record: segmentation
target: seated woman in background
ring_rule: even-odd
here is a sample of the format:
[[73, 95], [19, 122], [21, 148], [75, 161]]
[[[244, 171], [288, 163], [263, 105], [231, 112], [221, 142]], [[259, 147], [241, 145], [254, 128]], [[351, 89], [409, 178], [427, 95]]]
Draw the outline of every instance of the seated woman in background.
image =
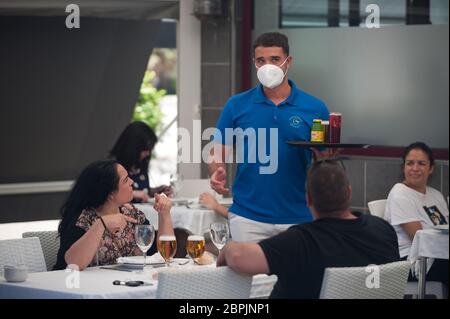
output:
[[[75, 183], [66, 201], [61, 210], [62, 219], [59, 225], [60, 246], [54, 270], [63, 269], [69, 264], [75, 264], [82, 270], [89, 266], [109, 264], [115, 263], [118, 257], [142, 255], [142, 253], [136, 244], [134, 234], [134, 225], [149, 223], [144, 214], [129, 203], [133, 196], [132, 181], [124, 167], [113, 160], [93, 162], [84, 169]], [[171, 206], [171, 200], [163, 195], [156, 195], [154, 208], [159, 213], [159, 230], [167, 234], [173, 234], [173, 230], [170, 212]], [[156, 252], [156, 239], [147, 254], [150, 255]]]
[[115, 159], [127, 170], [130, 177], [133, 181], [133, 203], [148, 202], [149, 198], [154, 197], [154, 194], [163, 192], [168, 196], [172, 196], [172, 190], [170, 186], [163, 185], [158, 187], [152, 188], [150, 186], [148, 171], [152, 152], [157, 141], [157, 137], [152, 129], [148, 125], [143, 122], [131, 122], [124, 130], [121, 134], [110, 152], [110, 157]]
[[[393, 225], [398, 237], [400, 257], [406, 260], [410, 252], [410, 250], [415, 234], [418, 230], [430, 228], [437, 225], [448, 224], [449, 211], [445, 200], [442, 194], [437, 190], [427, 185], [428, 180], [434, 169], [434, 158], [431, 149], [425, 144], [421, 142], [415, 142], [406, 148], [403, 155], [403, 166], [404, 182], [395, 184], [389, 193], [386, 205], [385, 219]], [[433, 264], [427, 275], [427, 280], [434, 280], [443, 282], [448, 288], [448, 273], [449, 267], [448, 260], [435, 259]], [[410, 275], [410, 281], [414, 279]]]

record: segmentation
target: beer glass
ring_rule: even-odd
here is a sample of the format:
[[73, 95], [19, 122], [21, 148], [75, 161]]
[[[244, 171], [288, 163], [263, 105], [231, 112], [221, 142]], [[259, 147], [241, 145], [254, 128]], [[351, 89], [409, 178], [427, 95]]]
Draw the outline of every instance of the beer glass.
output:
[[192, 260], [193, 260], [196, 264], [198, 259], [202, 256], [205, 250], [205, 241], [204, 236], [198, 235], [191, 235], [187, 238], [186, 249], [187, 251]]
[[143, 253], [144, 260], [143, 265], [142, 271], [144, 271], [146, 264], [146, 254], [149, 249], [152, 245], [154, 240], [155, 235], [155, 231], [153, 226], [151, 225], [136, 225], [135, 228], [135, 239], [136, 243], [139, 248]]
[[216, 247], [219, 251], [219, 254], [227, 242], [230, 236], [229, 231], [228, 224], [226, 223], [222, 223], [218, 222], [216, 223], [212, 223], [210, 226], [210, 232], [211, 240]]
[[160, 235], [158, 240], [157, 243], [157, 247], [158, 251], [164, 259], [167, 267], [169, 267], [172, 259], [175, 254], [177, 249], [177, 245], [176, 238], [174, 235]]

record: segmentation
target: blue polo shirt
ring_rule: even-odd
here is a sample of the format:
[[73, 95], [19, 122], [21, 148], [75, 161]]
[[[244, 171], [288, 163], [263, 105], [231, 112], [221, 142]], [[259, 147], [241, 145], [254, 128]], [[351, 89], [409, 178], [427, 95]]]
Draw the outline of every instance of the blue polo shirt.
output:
[[299, 147], [287, 144], [288, 140], [310, 141], [310, 131], [314, 119], [329, 120], [329, 112], [325, 104], [318, 99], [298, 89], [290, 79], [291, 93], [288, 98], [277, 106], [265, 96], [262, 84], [248, 91], [235, 95], [228, 100], [217, 123], [218, 132], [213, 138], [214, 142], [236, 146], [237, 170], [232, 188], [233, 196], [233, 205], [229, 208], [230, 212], [255, 221], [274, 224], [298, 224], [313, 220], [311, 214], [306, 205], [305, 192], [306, 171], [311, 159], [311, 151], [306, 147]]

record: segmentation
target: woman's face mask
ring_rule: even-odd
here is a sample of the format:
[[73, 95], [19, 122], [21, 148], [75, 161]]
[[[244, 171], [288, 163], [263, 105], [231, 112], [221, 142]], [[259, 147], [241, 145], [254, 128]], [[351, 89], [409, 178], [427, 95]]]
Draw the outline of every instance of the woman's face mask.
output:
[[279, 66], [272, 64], [266, 64], [262, 66], [258, 69], [257, 74], [258, 79], [262, 85], [270, 89], [276, 88], [278, 86], [282, 83], [287, 72], [287, 69], [285, 73], [281, 67], [285, 64], [288, 58], [288, 56], [283, 63]]

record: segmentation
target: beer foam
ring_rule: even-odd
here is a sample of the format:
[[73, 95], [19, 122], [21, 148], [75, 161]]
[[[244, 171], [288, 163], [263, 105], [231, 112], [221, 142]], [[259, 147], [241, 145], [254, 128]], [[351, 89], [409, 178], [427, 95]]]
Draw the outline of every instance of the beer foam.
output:
[[191, 235], [186, 239], [189, 240], [194, 241], [198, 241], [205, 240], [204, 237], [205, 236], [197, 235]]
[[162, 235], [159, 237], [159, 241], [172, 241], [176, 240], [176, 237], [172, 235]]

